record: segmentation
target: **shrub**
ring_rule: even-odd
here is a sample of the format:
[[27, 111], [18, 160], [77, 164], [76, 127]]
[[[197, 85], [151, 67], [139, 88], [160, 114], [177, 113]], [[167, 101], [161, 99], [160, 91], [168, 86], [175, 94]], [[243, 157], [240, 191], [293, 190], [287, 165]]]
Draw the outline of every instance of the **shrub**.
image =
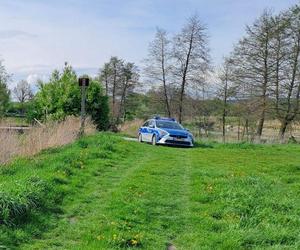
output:
[[34, 210], [45, 207], [47, 203], [47, 199], [46, 196], [50, 189], [46, 182], [38, 178], [30, 178], [26, 183], [21, 191], [13, 193], [0, 192], [0, 224], [4, 224], [9, 225], [23, 223], [22, 219], [28, 215]]
[[[61, 120], [68, 116], [72, 115], [76, 116], [80, 114], [81, 106], [81, 97], [80, 88], [78, 85], [78, 81], [77, 76], [70, 65], [66, 65], [62, 73], [57, 70], [53, 72], [49, 82], [47, 84], [43, 83], [39, 83], [39, 90], [28, 109], [27, 115], [29, 120], [33, 120], [35, 118], [45, 121], [46, 120]], [[103, 89], [98, 81], [92, 80], [87, 90], [87, 101], [86, 105], [87, 113], [89, 114], [99, 130], [104, 130], [108, 128], [109, 118], [109, 114], [108, 97], [103, 94]]]

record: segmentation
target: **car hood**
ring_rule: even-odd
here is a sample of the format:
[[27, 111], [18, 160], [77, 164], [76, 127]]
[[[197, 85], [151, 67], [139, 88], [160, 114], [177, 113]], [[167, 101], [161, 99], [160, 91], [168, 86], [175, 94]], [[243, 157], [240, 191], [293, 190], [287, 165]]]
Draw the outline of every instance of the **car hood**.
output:
[[163, 130], [169, 133], [169, 134], [181, 136], [188, 136], [189, 134], [187, 131], [183, 130], [174, 129], [160, 128]]

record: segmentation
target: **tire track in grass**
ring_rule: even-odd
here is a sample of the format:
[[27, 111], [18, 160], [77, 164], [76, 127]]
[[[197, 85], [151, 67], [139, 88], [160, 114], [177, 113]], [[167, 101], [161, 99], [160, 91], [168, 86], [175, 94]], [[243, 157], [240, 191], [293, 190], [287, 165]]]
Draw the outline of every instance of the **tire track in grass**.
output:
[[122, 179], [122, 183], [114, 191], [106, 207], [107, 215], [107, 222], [101, 224], [99, 231], [99, 242], [92, 245], [101, 249], [131, 247], [141, 247], [144, 249], [165, 249], [167, 244], [173, 241], [184, 228], [187, 221], [187, 199], [189, 172], [185, 161], [186, 157], [186, 153], [185, 149], [158, 147], [149, 147], [148, 157], [144, 157], [143, 161], [139, 162], [139, 167], [130, 175]]
[[181, 240], [181, 235], [188, 231], [192, 231], [191, 230], [193, 227], [191, 219], [191, 188], [192, 166], [190, 154], [191, 150], [193, 149], [189, 149], [189, 150], [185, 152], [185, 157], [184, 155], [185, 160], [183, 164], [185, 168], [183, 179], [184, 180], [181, 191], [182, 193], [183, 200], [182, 205], [182, 211], [184, 216], [183, 221], [184, 219], [184, 223], [181, 228], [181, 229], [173, 240], [173, 241], [170, 242], [170, 246], [175, 246], [176, 250], [183, 249], [187, 249], [182, 247], [182, 246], [186, 245]]
[[[274, 152], [269, 155], [259, 154], [260, 148], [250, 151], [226, 148], [204, 149], [194, 148], [189, 155], [190, 162], [192, 163], [190, 185], [189, 215], [190, 227], [186, 227], [185, 232], [179, 235], [175, 242], [177, 249], [243, 249], [247, 248], [268, 249], [298, 249], [299, 241], [299, 230], [295, 232], [298, 222], [293, 219], [298, 215], [294, 207], [294, 201], [288, 200], [286, 190], [292, 192], [291, 186], [282, 183], [279, 176], [275, 178], [272, 175], [279, 170], [289, 172], [283, 158]], [[298, 164], [297, 159], [293, 159], [290, 164]], [[280, 203], [284, 209], [278, 209]], [[260, 166], [266, 162], [264, 169]], [[272, 173], [267, 175], [267, 170]], [[288, 225], [283, 221], [289, 221]]]
[[[125, 158], [115, 157], [111, 159], [92, 159], [88, 161], [88, 167], [90, 174], [84, 183], [77, 183], [79, 188], [76, 197], [66, 197], [66, 200], [62, 206], [64, 213], [56, 223], [56, 227], [45, 233], [42, 237], [20, 247], [23, 249], [78, 249], [78, 245], [85, 242], [80, 249], [86, 249], [86, 243], [95, 240], [97, 235], [94, 231], [97, 231], [99, 223], [94, 223], [100, 219], [105, 218], [105, 212], [104, 208], [106, 201], [110, 199], [112, 193], [122, 183], [122, 179], [126, 178], [132, 174], [139, 167], [139, 163], [144, 157], [148, 158], [148, 153], [140, 152], [134, 144], [125, 142], [128, 146], [130, 152]], [[133, 161], [138, 164], [132, 164]]]

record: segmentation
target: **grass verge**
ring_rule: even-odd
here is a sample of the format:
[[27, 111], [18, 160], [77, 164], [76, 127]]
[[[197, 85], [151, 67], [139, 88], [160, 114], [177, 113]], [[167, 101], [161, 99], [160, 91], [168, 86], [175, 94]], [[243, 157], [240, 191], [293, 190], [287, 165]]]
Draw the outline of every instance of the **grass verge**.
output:
[[5, 212], [0, 227], [0, 245], [11, 248], [32, 249], [118, 249], [130, 248], [151, 249], [164, 249], [171, 244], [181, 249], [296, 249], [300, 247], [299, 229], [300, 225], [300, 158], [298, 145], [198, 144], [196, 148], [190, 149], [146, 145], [127, 141], [115, 135], [102, 133], [95, 136], [84, 138], [71, 145], [56, 149], [46, 150], [34, 158], [17, 160], [11, 165], [1, 169], [0, 181], [5, 197], [9, 197], [5, 204], [11, 199], [15, 199], [16, 208], [10, 213]]

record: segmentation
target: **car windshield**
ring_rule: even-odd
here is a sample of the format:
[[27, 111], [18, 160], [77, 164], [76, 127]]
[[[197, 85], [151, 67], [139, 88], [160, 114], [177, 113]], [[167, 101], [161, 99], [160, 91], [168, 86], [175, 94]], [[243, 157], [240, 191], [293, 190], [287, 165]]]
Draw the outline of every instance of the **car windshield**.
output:
[[183, 130], [183, 127], [179, 124], [175, 122], [167, 121], [156, 121], [156, 125], [158, 128], [162, 128], [173, 129]]

